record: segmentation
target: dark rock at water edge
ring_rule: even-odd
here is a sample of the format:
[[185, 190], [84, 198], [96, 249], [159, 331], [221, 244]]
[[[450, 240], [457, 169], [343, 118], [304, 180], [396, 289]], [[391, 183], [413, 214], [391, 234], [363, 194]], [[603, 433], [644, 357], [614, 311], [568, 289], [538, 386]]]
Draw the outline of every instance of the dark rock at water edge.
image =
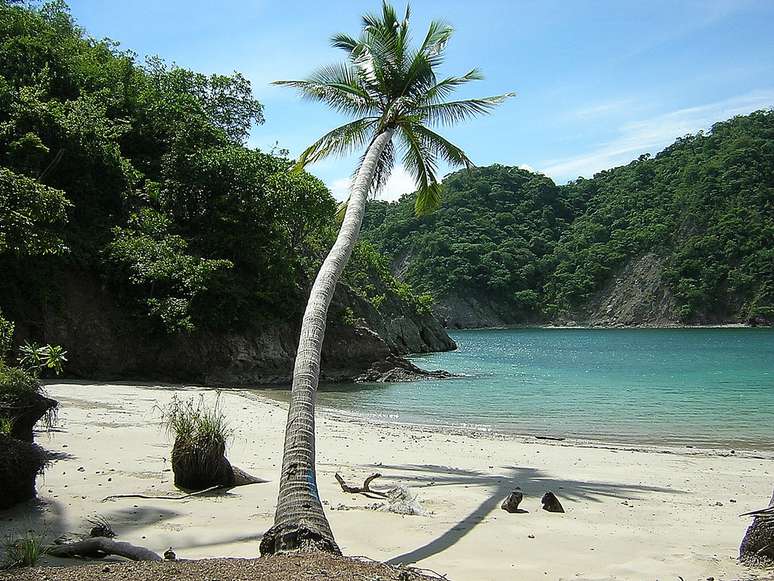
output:
[[448, 379], [455, 376], [447, 371], [440, 370], [428, 371], [420, 368], [404, 358], [390, 355], [384, 359], [377, 361], [365, 372], [355, 378], [355, 381], [359, 383], [384, 383], [405, 382], [421, 380], [438, 379]]

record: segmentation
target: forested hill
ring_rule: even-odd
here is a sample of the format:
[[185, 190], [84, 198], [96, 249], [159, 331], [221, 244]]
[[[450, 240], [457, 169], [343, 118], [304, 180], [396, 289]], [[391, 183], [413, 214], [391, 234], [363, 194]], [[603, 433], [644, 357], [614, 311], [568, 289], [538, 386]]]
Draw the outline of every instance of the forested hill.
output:
[[[249, 81], [240, 75], [206, 75], [151, 59], [143, 63], [111, 41], [96, 41], [74, 23], [63, 1], [46, 3], [37, 8], [0, 0], [0, 332], [11, 327], [1, 317], [16, 321], [16, 339], [62, 344], [69, 352], [68, 372], [91, 377], [141, 377], [236, 383], [288, 380], [309, 281], [335, 234], [335, 202], [323, 183], [307, 173], [288, 173], [291, 162], [283, 156], [244, 147], [250, 127], [263, 122], [263, 106], [253, 98]], [[453, 343], [429, 314], [426, 302], [391, 277], [378, 254], [362, 244], [334, 298], [324, 356], [324, 378], [349, 378], [389, 355], [454, 347]]]
[[419, 218], [412, 216], [413, 195], [404, 196], [398, 203], [373, 202], [368, 209], [366, 237], [389, 256], [397, 276], [438, 297], [438, 309], [451, 326], [482, 326], [542, 322], [624, 325], [661, 325], [772, 321], [774, 317], [774, 111], [761, 111], [713, 125], [712, 131], [682, 138], [655, 156], [645, 155], [627, 165], [557, 187], [548, 177], [515, 168], [496, 165], [453, 174], [444, 179], [444, 205], [435, 215]]

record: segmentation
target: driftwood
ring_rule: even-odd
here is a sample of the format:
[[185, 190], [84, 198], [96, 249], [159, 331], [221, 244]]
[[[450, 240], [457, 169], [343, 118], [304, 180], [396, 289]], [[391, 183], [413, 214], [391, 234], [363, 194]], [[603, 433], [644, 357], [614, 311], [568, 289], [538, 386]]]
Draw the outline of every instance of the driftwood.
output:
[[550, 512], [563, 513], [565, 512], [560, 502], [556, 496], [553, 492], [547, 491], [543, 496], [541, 500], [543, 510]]
[[754, 520], [749, 526], [740, 546], [740, 560], [744, 563], [750, 565], [771, 565], [774, 561], [774, 492], [767, 508], [745, 513], [740, 516], [754, 516]]
[[47, 555], [64, 558], [102, 558], [109, 555], [118, 555], [134, 561], [161, 561], [162, 559], [158, 554], [146, 548], [133, 545], [129, 543], [117, 541], [103, 537], [95, 537], [61, 545], [53, 545], [46, 548]]
[[377, 478], [381, 477], [381, 474], [377, 473], [372, 474], [365, 479], [362, 487], [351, 486], [345, 483], [344, 479], [336, 472], [335, 477], [341, 487], [342, 491], [346, 493], [357, 494], [363, 494], [371, 499], [373, 497], [368, 495], [374, 495], [383, 498], [387, 498], [387, 494], [376, 490], [372, 490], [370, 487], [371, 482]]
[[157, 500], [180, 500], [198, 496], [218, 490], [231, 488], [230, 486], [216, 485], [205, 489], [184, 495], [166, 496], [157, 496], [138, 494], [127, 494], [111, 495], [106, 497], [101, 501], [104, 502], [115, 499], [126, 498], [135, 498]]

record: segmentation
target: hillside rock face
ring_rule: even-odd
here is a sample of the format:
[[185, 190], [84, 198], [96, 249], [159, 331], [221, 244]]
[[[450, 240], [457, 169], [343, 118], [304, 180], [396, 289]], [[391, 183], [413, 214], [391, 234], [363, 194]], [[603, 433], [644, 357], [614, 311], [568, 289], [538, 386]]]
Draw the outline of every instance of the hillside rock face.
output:
[[[56, 284], [62, 293], [60, 305], [40, 315], [36, 334], [45, 342], [63, 345], [68, 351], [67, 375], [98, 380], [114, 380], [119, 379], [181, 381], [218, 385], [265, 385], [289, 383], [301, 321], [271, 323], [242, 332], [198, 332], [188, 335], [151, 334], [120, 307], [108, 289], [101, 285], [96, 277], [87, 273], [73, 273]], [[450, 350], [457, 348], [437, 320], [430, 316], [420, 316], [401, 303], [383, 306], [384, 316], [341, 284], [334, 298], [323, 348], [321, 380], [326, 381], [346, 381], [363, 374], [376, 363], [411, 353]], [[362, 317], [353, 325], [344, 323], [337, 314], [348, 307]], [[31, 330], [17, 323], [17, 339], [24, 340]]]
[[676, 306], [670, 287], [663, 278], [663, 259], [651, 253], [634, 259], [621, 268], [600, 291], [595, 294], [584, 309], [576, 314], [572, 320], [563, 322], [594, 326], [619, 327], [635, 326], [644, 327], [672, 327], [680, 324]]
[[485, 328], [502, 327], [512, 325], [523, 325], [537, 322], [527, 317], [522, 313], [514, 311], [511, 306], [497, 301], [481, 293], [470, 292], [465, 294], [453, 294], [439, 299], [435, 307], [435, 314], [448, 329]]

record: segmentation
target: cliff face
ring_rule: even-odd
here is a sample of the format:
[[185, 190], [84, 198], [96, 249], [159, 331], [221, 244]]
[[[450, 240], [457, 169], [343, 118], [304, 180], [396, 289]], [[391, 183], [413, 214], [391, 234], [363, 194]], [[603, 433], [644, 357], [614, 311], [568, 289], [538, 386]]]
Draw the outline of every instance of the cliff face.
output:
[[[95, 276], [85, 272], [69, 274], [55, 285], [61, 292], [58, 306], [38, 314], [34, 323], [17, 321], [17, 337], [20, 341], [32, 336], [45, 342], [63, 345], [68, 351], [67, 375], [100, 380], [129, 379], [196, 382], [214, 385], [257, 385], [286, 384], [290, 381], [299, 329], [300, 321], [272, 322], [241, 332], [196, 332], [191, 335], [150, 333], [143, 323], [132, 318]], [[439, 323], [431, 316], [420, 316], [399, 301], [382, 309], [384, 316], [341, 284], [332, 305], [323, 351], [322, 381], [342, 381], [355, 378], [379, 362], [410, 353], [449, 350], [457, 347]], [[360, 316], [355, 324], [346, 324], [337, 314], [348, 308]]]
[[663, 277], [664, 259], [651, 253], [633, 259], [613, 275], [606, 285], [591, 298], [589, 302], [569, 317], [563, 317], [560, 321], [566, 324], [578, 324], [592, 326], [613, 326], [666, 327], [677, 326], [681, 324], [672, 290]]

